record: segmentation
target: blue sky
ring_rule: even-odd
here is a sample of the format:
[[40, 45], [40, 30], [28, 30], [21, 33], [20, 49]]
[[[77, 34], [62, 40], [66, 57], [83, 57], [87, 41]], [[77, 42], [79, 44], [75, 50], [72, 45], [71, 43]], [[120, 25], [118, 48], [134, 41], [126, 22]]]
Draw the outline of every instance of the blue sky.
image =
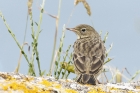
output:
[[[76, 6], [73, 14], [67, 27], [73, 27], [79, 24], [87, 24], [92, 25], [92, 21], [94, 27], [98, 32], [102, 31], [102, 38], [108, 30], [109, 34], [108, 39], [105, 45], [107, 49], [111, 43], [113, 43], [113, 47], [109, 55], [109, 56], [115, 58], [111, 62], [106, 65], [108, 65], [115, 68], [116, 67], [121, 70], [126, 67], [132, 75], [138, 70], [140, 70], [140, 5], [140, 1], [138, 0], [87, 0], [91, 8], [92, 15], [90, 18], [87, 14], [85, 9], [81, 3]], [[26, 22], [27, 12], [27, 0], [17, 0], [13, 1], [9, 0], [3, 0], [0, 4], [0, 10], [3, 14], [6, 20], [21, 45], [23, 41]], [[0, 71], [5, 71], [10, 72], [14, 70], [17, 65], [18, 60], [20, 51], [14, 40], [8, 32], [2, 20], [0, 18], [0, 44], [1, 42], [0, 51], [1, 55], [0, 56]], [[41, 66], [42, 70], [48, 71], [49, 69], [52, 53], [55, 29], [55, 19], [51, 17], [44, 13], [41, 27], [42, 31], [39, 37], [39, 43], [38, 48], [40, 56]], [[63, 25], [67, 23], [69, 17], [74, 6], [74, 0], [62, 0], [60, 17], [58, 34], [57, 43], [57, 50], [59, 43], [61, 37]], [[53, 15], [57, 15], [58, 10], [58, 6], [59, 0], [46, 0], [45, 9], [48, 13]], [[77, 38], [75, 34], [69, 31], [66, 31], [66, 36], [64, 42], [64, 46], [63, 50], [66, 50], [71, 43], [72, 45]], [[42, 0], [34, 0], [33, 7], [33, 18], [36, 23], [39, 19], [39, 10], [38, 8], [42, 2]], [[28, 70], [28, 65], [26, 61], [23, 56], [21, 64], [20, 73], [26, 74]], [[28, 20], [28, 27], [26, 41], [30, 46], [32, 41], [31, 34], [30, 23]], [[25, 46], [25, 50], [29, 55], [27, 46]], [[35, 65], [36, 69], [37, 71], [37, 65]]]

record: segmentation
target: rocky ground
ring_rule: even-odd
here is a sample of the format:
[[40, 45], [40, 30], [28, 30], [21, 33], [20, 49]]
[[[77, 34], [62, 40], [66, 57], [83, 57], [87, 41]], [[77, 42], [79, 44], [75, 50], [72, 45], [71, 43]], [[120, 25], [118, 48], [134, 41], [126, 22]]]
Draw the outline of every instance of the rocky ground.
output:
[[76, 82], [72, 80], [63, 80], [61, 79], [57, 80], [53, 77], [48, 76], [38, 77], [34, 77], [17, 73], [14, 73], [0, 72], [0, 93], [140, 93], [140, 82], [126, 83], [111, 84], [111, 83], [104, 84], [100, 84], [95, 86], [91, 85], [83, 85]]

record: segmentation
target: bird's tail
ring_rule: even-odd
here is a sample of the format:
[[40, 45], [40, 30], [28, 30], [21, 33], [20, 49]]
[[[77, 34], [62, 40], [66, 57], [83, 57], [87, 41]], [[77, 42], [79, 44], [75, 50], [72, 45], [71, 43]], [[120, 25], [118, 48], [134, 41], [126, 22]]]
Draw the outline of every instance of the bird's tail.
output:
[[98, 80], [96, 79], [94, 75], [86, 74], [80, 74], [77, 79], [76, 81], [83, 84], [89, 84], [94, 85], [98, 84]]

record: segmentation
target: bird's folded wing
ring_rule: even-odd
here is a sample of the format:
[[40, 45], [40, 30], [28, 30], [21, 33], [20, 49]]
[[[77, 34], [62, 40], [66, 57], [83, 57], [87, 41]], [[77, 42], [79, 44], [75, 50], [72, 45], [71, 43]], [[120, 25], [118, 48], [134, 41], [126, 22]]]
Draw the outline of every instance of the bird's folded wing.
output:
[[[86, 73], [88, 72], [90, 74], [95, 74], [102, 69], [102, 67], [104, 60], [105, 55], [104, 50], [105, 52], [103, 44], [104, 43], [96, 42], [93, 41], [91, 42], [80, 44], [79, 45], [75, 51], [74, 50], [73, 58], [75, 67], [75, 71], [76, 70], [81, 73]], [[84, 49], [81, 48], [84, 47]]]

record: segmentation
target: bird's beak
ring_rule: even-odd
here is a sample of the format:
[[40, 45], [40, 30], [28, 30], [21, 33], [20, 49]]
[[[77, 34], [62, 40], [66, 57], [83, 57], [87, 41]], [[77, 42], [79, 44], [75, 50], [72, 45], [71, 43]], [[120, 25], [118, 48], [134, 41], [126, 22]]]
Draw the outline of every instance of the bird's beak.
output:
[[76, 32], [76, 29], [74, 28], [66, 28], [66, 29], [71, 31]]

